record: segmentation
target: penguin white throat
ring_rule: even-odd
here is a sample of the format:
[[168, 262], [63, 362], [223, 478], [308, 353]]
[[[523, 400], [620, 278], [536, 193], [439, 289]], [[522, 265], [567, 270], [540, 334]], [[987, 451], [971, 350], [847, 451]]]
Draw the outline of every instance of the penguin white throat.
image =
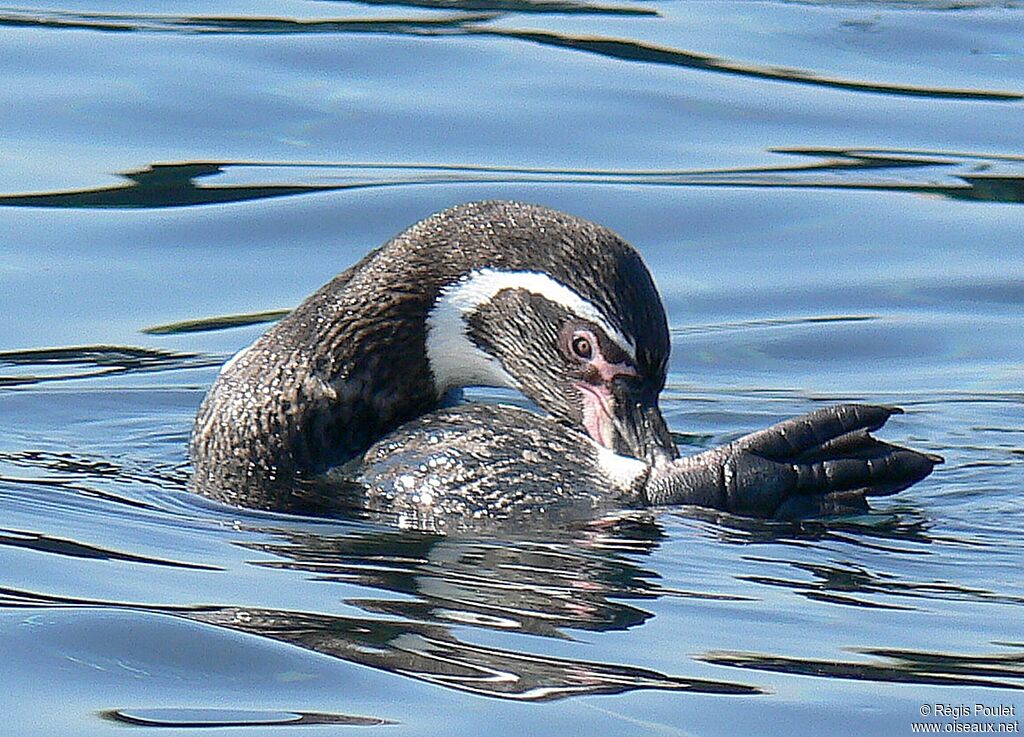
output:
[[[564, 343], [562, 352], [579, 371], [580, 378], [571, 382], [577, 392], [581, 408], [580, 421], [590, 437], [601, 446], [614, 450], [614, 397], [610, 388], [617, 377], [636, 377], [636, 345], [596, 305], [546, 273], [485, 268], [475, 270], [442, 289], [427, 317], [426, 354], [438, 396], [463, 386], [493, 386], [509, 388], [542, 400], [544, 394], [543, 373], [557, 373], [557, 367], [544, 365], [545, 352], [536, 342], [538, 335], [556, 345]], [[508, 370], [505, 360], [534, 369], [524, 374]], [[534, 309], [517, 310], [526, 302]], [[541, 360], [526, 360], [531, 354]]]

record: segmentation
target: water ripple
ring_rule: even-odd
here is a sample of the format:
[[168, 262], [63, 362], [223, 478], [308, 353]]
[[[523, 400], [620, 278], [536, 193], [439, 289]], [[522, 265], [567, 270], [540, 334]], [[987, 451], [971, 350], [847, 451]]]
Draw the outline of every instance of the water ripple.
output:
[[[743, 62], [694, 51], [629, 39], [588, 35], [573, 35], [549, 31], [501, 28], [486, 25], [502, 13], [465, 14], [459, 13], [442, 18], [358, 19], [317, 19], [150, 15], [140, 14], [88, 14], [58, 11], [26, 13], [14, 10], [0, 11], [0, 26], [48, 29], [77, 29], [107, 32], [264, 35], [269, 34], [386, 34], [402, 36], [478, 37], [486, 36], [597, 55], [622, 61], [675, 67], [691, 70], [864, 93], [959, 100], [1018, 101], [1024, 98], [1024, 93], [1013, 91], [928, 87], [830, 77], [810, 71]], [[658, 15], [648, 10], [629, 6], [595, 6], [561, 3], [555, 6], [511, 0], [471, 4], [470, 8], [493, 6], [496, 10], [561, 12], [627, 15]], [[419, 2], [411, 2], [411, 7], [425, 7]]]
[[0, 388], [25, 386], [49, 382], [100, 377], [122, 374], [147, 373], [216, 366], [222, 363], [225, 358], [136, 347], [96, 345], [52, 348], [0, 351], [0, 370], [16, 371], [0, 377]]
[[996, 653], [988, 655], [964, 655], [884, 649], [859, 649], [859, 653], [874, 656], [874, 662], [819, 660], [739, 652], [712, 652], [699, 656], [704, 662], [746, 669], [831, 678], [892, 683], [910, 683], [924, 685], [961, 686], [1010, 689], [1016, 691], [1024, 690], [1024, 655], [1017, 653]]
[[[121, 174], [126, 184], [49, 192], [0, 194], [0, 206], [87, 209], [169, 208], [231, 203], [336, 191], [349, 191], [406, 186], [446, 186], [456, 184], [561, 184], [678, 187], [712, 187], [870, 191], [941, 196], [962, 201], [1024, 203], [1024, 158], [972, 153], [854, 149], [789, 148], [772, 150], [779, 155], [817, 158], [815, 162], [773, 166], [679, 170], [593, 170], [441, 164], [350, 162], [198, 162], [156, 163]], [[243, 183], [207, 183], [201, 180], [229, 178]]]
[[222, 569], [218, 567], [142, 556], [80, 543], [73, 540], [53, 537], [37, 533], [0, 528], [0, 546], [22, 548], [39, 552], [74, 558], [133, 563], [140, 563], [170, 567], [213, 571]]
[[455, 638], [448, 626], [429, 622], [385, 620], [236, 606], [150, 606], [80, 598], [58, 597], [7, 588], [0, 590], [0, 606], [35, 608], [51, 607], [132, 609], [177, 616], [189, 620], [294, 645], [313, 652], [461, 691], [519, 701], [549, 701], [585, 694], [614, 694], [640, 689], [651, 689], [749, 697], [763, 693], [760, 688], [736, 682], [674, 676], [632, 666], [576, 660], [472, 644]]
[[175, 728], [181, 729], [270, 726], [327, 725], [370, 726], [390, 725], [396, 722], [374, 717], [355, 716], [335, 713], [309, 712], [290, 712], [255, 710], [184, 708], [167, 708], [133, 709], [124, 708], [104, 712], [100, 715], [112, 721], [135, 726]]
[[632, 40], [591, 36], [578, 36], [531, 30], [501, 30], [471, 27], [469, 33], [511, 38], [551, 47], [562, 48], [628, 61], [672, 66], [765, 80], [786, 82], [865, 93], [914, 97], [972, 100], [1016, 101], [1024, 99], [1024, 94], [1014, 91], [938, 88], [849, 80], [828, 77], [804, 70], [788, 69], [745, 63], [696, 52]]
[[272, 310], [250, 313], [193, 319], [143, 328], [141, 332], [151, 335], [174, 335], [191, 333], [216, 331], [277, 321], [287, 315], [291, 310]]
[[238, 608], [225, 608], [214, 612], [194, 615], [197, 620], [293, 644], [323, 654], [359, 663], [461, 691], [521, 701], [547, 701], [584, 694], [614, 694], [639, 689], [654, 689], [730, 695], [755, 695], [762, 692], [759, 688], [732, 682], [671, 676], [643, 668], [560, 658], [477, 645], [455, 639], [446, 627], [412, 621], [398, 622], [347, 618], [314, 614]]

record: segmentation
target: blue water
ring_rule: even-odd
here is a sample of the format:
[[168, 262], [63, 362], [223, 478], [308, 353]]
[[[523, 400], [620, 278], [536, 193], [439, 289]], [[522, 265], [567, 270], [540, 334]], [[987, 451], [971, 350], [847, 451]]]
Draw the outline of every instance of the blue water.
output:
[[[253, 734], [522, 735], [909, 735], [915, 721], [1013, 723], [1024, 709], [1024, 44], [1024, 9], [1013, 3], [863, 3], [463, 0], [112, 3], [64, 1], [0, 9], [0, 306], [0, 706], [7, 735], [89, 734]], [[223, 317], [286, 309], [405, 226], [442, 207], [477, 198], [517, 198], [563, 209], [613, 227], [640, 248], [663, 293], [673, 332], [671, 374], [662, 405], [673, 430], [696, 451], [828, 402], [852, 400], [903, 405], [883, 436], [947, 457], [929, 480], [878, 504], [870, 515], [825, 523], [775, 524], [676, 509], [623, 518], [600, 529], [512, 538], [435, 538], [371, 525], [234, 511], [189, 495], [186, 444], [193, 414], [224, 359], [257, 337], [265, 323], [229, 327]], [[1016, 717], [934, 715], [935, 704], [1015, 707]]]

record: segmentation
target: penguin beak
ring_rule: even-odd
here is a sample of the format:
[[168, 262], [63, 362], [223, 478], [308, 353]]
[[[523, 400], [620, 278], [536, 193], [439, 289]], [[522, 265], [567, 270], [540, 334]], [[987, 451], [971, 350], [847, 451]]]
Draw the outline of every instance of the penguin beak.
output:
[[614, 398], [613, 413], [613, 422], [615, 433], [612, 449], [619, 454], [636, 457], [655, 467], [664, 464], [678, 457], [678, 452], [658, 405], [658, 392], [648, 387], [641, 387], [638, 382], [620, 380], [613, 383], [611, 393]]
[[591, 438], [599, 444], [621, 455], [631, 456], [645, 461], [653, 467], [664, 464], [679, 456], [678, 452], [658, 407], [656, 390], [642, 385], [633, 377], [618, 377], [613, 381], [596, 385], [581, 383], [576, 385], [583, 398], [583, 424]]

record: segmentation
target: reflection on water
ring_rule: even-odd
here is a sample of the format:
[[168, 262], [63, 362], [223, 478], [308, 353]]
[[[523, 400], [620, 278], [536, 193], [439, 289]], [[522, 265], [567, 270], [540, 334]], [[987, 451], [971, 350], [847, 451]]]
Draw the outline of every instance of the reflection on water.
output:
[[[60, 609], [158, 614], [297, 648], [302, 652], [457, 691], [512, 701], [551, 702], [582, 695], [621, 694], [640, 689], [761, 702], [776, 688], [757, 673], [885, 683], [1024, 689], [1024, 657], [1010, 645], [977, 654], [950, 643], [945, 651], [887, 647], [873, 629], [841, 645], [856, 656], [816, 657], [791, 652], [788, 639], [758, 638], [747, 648], [719, 648], [721, 629], [744, 632], [747, 617], [770, 629], [809, 606], [856, 611], [858, 616], [916, 616], [937, 605], [1020, 607], [1024, 599], [998, 589], [943, 579], [940, 568], [916, 568], [951, 544], [908, 502], [896, 514], [879, 513], [835, 523], [790, 523], [737, 518], [707, 510], [668, 511], [657, 517], [633, 512], [564, 530], [536, 529], [530, 536], [440, 537], [346, 521], [332, 522], [232, 510], [195, 499], [168, 505], [158, 496], [128, 507], [107, 489], [138, 486], [165, 473], [159, 464], [147, 471], [111, 457], [19, 451], [0, 456], [0, 499], [14, 512], [18, 498], [36, 506], [48, 491], [71, 491], [113, 509], [114, 540], [131, 540], [139, 515], [148, 515], [147, 529], [165, 537], [186, 528], [227, 530], [223, 543], [235, 552], [215, 555], [215, 560], [241, 558], [242, 571], [192, 558], [188, 543], [168, 543], [162, 556], [143, 545], [135, 548], [11, 525], [0, 531], [0, 551], [31, 557], [38, 571], [86, 564], [100, 581], [114, 565], [176, 576], [179, 590], [197, 592], [182, 598], [119, 591], [119, 585], [52, 586], [41, 575], [34, 587], [7, 585], [0, 589], [0, 606], [10, 609]], [[178, 707], [155, 710], [149, 702], [106, 703], [106, 718], [127, 723], [178, 726], [309, 724], [380, 724], [387, 719], [339, 704], [339, 712], [311, 710], [227, 711], [199, 696]], [[686, 644], [666, 643], [675, 654], [667, 668], [632, 663], [631, 656], [588, 650], [553, 652], [548, 643], [576, 645], [601, 634], [627, 633], [634, 637], [667, 624], [699, 629], [677, 633]], [[237, 597], [220, 591], [225, 579], [250, 578], [256, 570], [273, 591], [274, 580], [302, 586], [303, 594], [282, 607], [273, 593]], [[168, 492], [183, 495], [187, 482], [181, 472], [163, 477]], [[802, 601], [764, 619], [767, 604], [788, 598]], [[680, 544], [689, 552], [680, 561], [661, 558]], [[702, 574], [701, 549], [712, 558], [711, 577]], [[707, 435], [693, 442], [706, 447], [722, 439]]]
[[320, 725], [374, 726], [395, 724], [388, 720], [372, 717], [306, 712], [280, 712], [232, 709], [186, 709], [165, 708], [161, 709], [122, 709], [103, 712], [101, 716], [112, 721], [135, 726], [162, 727], [183, 729], [190, 728], [210, 728], [276, 726]]
[[[342, 601], [362, 615], [284, 609], [209, 601], [186, 606], [63, 596], [8, 587], [0, 592], [0, 604], [9, 607], [101, 607], [162, 613], [295, 646], [308, 651], [457, 690], [512, 700], [546, 701], [582, 694], [607, 694], [644, 689], [755, 697], [764, 689], [741, 680], [671, 674], [625, 664], [556, 657], [530, 646], [510, 648], [476, 643], [473, 632], [496, 632], [572, 642], [580, 632], [612, 632], [649, 627], [660, 599], [731, 608], [758, 604], [758, 589], [778, 589], [827, 605], [910, 613], [929, 601], [972, 602], [1020, 606], [1024, 599], [939, 580], [915, 579], [903, 573], [859, 563], [809, 561], [800, 551], [833, 544], [899, 558], [925, 555], [940, 540], [913, 514], [868, 516], [863, 522], [791, 523], [745, 519], [707, 510], [693, 510], [694, 519], [705, 519], [722, 543], [752, 551], [742, 557], [765, 571], [786, 567], [793, 575], [735, 573], [734, 579], [746, 585], [744, 594], [703, 587], [667, 587], [647, 561], [666, 540], [663, 524], [647, 514], [629, 513], [584, 524], [574, 529], [537, 531], [529, 537], [476, 538], [442, 537], [350, 523], [313, 529], [275, 516], [242, 514], [231, 526], [256, 537], [231, 543], [254, 556], [247, 566], [297, 575], [314, 586], [361, 592]], [[738, 669], [870, 681], [1024, 689], [1024, 657], [1017, 653], [984, 655], [935, 654], [861, 647], [857, 651], [873, 661], [827, 661], [767, 653], [711, 651], [693, 653], [696, 661]], [[217, 566], [137, 554], [40, 533], [0, 530], [0, 549], [11, 547], [56, 559], [128, 563], [215, 573]], [[49, 472], [36, 481], [61, 486], [74, 481], [85, 487], [121, 473], [112, 461], [10, 454], [6, 462]], [[216, 507], [190, 509], [188, 513], [221, 514]], [[187, 720], [184, 714], [168, 715], [168, 724]], [[760, 552], [767, 545], [776, 552], [770, 558]]]
[[[757, 696], [762, 688], [736, 680], [684, 677], [626, 665], [563, 658], [532, 652], [530, 647], [511, 649], [472, 643], [472, 632], [484, 629], [571, 641], [576, 631], [607, 632], [647, 626], [654, 614], [647, 607], [662, 598], [743, 607], [757, 600], [720, 591], [666, 589], [643, 559], [656, 550], [665, 534], [657, 520], [626, 516], [541, 540], [441, 538], [424, 534], [356, 527], [332, 533], [289, 528], [283, 519], [271, 526], [242, 526], [272, 541], [235, 543], [261, 556], [249, 566], [298, 573], [316, 586], [354, 586], [381, 595], [346, 599], [344, 603], [363, 611], [363, 616], [219, 604], [159, 605], [69, 597], [8, 588], [0, 590], [0, 605], [11, 607], [100, 607], [161, 613], [293, 645], [312, 652], [453, 689], [512, 700], [546, 701], [584, 694], [614, 694], [641, 688], [737, 696]], [[979, 655], [857, 648], [869, 661], [828, 661], [762, 653], [713, 651], [694, 654], [696, 661], [739, 669], [868, 681], [1023, 689], [1024, 655], [1017, 651]], [[738, 576], [755, 586], [778, 587], [834, 605], [914, 611], [918, 599], [970, 600], [1022, 604], [1020, 600], [939, 582], [901, 580], [897, 575], [856, 566], [828, 566], [778, 558], [763, 563], [789, 565], [818, 579], [818, 583], [761, 576]], [[8, 531], [0, 536], [0, 546], [13, 545], [49, 555], [211, 571], [215, 567], [133, 555], [40, 535]], [[731, 545], [756, 546], [830, 535], [829, 528], [738, 519], [718, 514], [723, 531], [736, 525]], [[879, 531], [869, 526], [861, 528], [867, 546]], [[900, 537], [898, 525], [883, 525], [891, 536]], [[893, 596], [905, 600], [904, 606], [887, 603]], [[917, 530], [918, 541], [929, 541], [926, 531]], [[167, 717], [171, 723], [185, 718], [181, 714]]]
[[302, 20], [284, 18], [202, 17], [114, 14], [84, 14], [56, 11], [45, 13], [8, 12], [0, 12], [0, 26], [23, 27], [46, 29], [76, 29], [106, 32], [165, 32], [189, 34], [279, 34], [306, 33], [379, 33], [408, 34], [451, 26], [458, 27], [468, 22], [492, 19], [493, 14], [458, 14], [444, 18], [416, 19], [366, 19]]
[[361, 599], [357, 606], [367, 610], [451, 623], [460, 622], [562, 638], [566, 629], [619, 630], [643, 624], [651, 614], [626, 602], [660, 596], [652, 574], [607, 550], [610, 543], [638, 552], [657, 544], [660, 529], [650, 521], [623, 517], [590, 524], [576, 534], [582, 535], [574, 545], [566, 532], [560, 542], [555, 532], [545, 533], [543, 542], [506, 540], [477, 542], [391, 532], [368, 539], [291, 535], [286, 544], [259, 545], [257, 549], [285, 558], [259, 565], [313, 573], [320, 582], [343, 581], [416, 596], [415, 601]]
[[[98, 490], [82, 479], [115, 482], [121, 484], [135, 484], [170, 490], [182, 488], [187, 482], [188, 475], [180, 464], [160, 464], [151, 460], [141, 464], [132, 463], [126, 459], [86, 457], [69, 452], [23, 450], [12, 452], [0, 452], [0, 480], [18, 484], [30, 484], [57, 486], [140, 509], [155, 509], [153, 504], [126, 496]], [[32, 474], [15, 476], [15, 469], [26, 469]]]
[[[921, 599], [962, 600], [1021, 603], [1011, 597], [936, 581], [917, 581], [862, 565], [814, 564], [797, 558], [745, 556], [747, 560], [812, 575], [812, 582], [798, 576], [738, 575], [735, 579], [754, 586], [745, 594], [728, 593], [716, 588], [665, 586], [646, 561], [666, 539], [662, 524], [647, 514], [630, 513], [589, 523], [572, 530], [548, 530], [529, 539], [443, 537], [349, 524], [315, 530], [270, 515], [269, 522], [258, 522], [255, 515], [232, 522], [234, 529], [258, 536], [232, 544], [257, 555], [248, 566], [297, 574], [314, 585], [362, 592], [343, 601], [362, 616], [217, 603], [170, 605], [64, 596], [6, 587], [0, 594], [0, 603], [9, 607], [101, 607], [161, 613], [293, 645], [312, 652], [458, 690], [513, 700], [547, 701], [568, 696], [652, 689], [756, 697], [761, 687], [733, 679], [684, 676], [623, 664], [554, 657], [529, 646], [512, 648], [474, 643], [473, 631], [490, 631], [572, 641], [578, 632], [614, 632], [649, 626], [659, 598], [729, 607], [752, 605], [758, 587], [779, 588], [835, 605], [913, 611]], [[976, 658], [952, 655], [935, 665], [909, 653], [863, 650], [886, 663], [826, 663], [780, 655], [714, 652], [694, 654], [698, 661], [735, 668], [864, 680], [1005, 686], [1021, 674], [1020, 658]], [[933, 540], [922, 523], [883, 515], [859, 524], [784, 523], [734, 518], [726, 514], [696, 510], [697, 518], [713, 519], [713, 527], [727, 544], [760, 550], [764, 544], [800, 547], [840, 539], [849, 546], [878, 549], [887, 544], [924, 550]], [[140, 564], [201, 572], [218, 571], [216, 566], [136, 554], [44, 534], [10, 530], [0, 533], [0, 545], [56, 558]], [[115, 463], [41, 455], [10, 457], [7, 462], [61, 474], [61, 478], [38, 478], [41, 484], [64, 484], [75, 479], [84, 486], [119, 474]], [[168, 722], [187, 721], [182, 713]]]
[[360, 5], [379, 6], [392, 6], [470, 12], [491, 12], [525, 14], [548, 14], [634, 16], [658, 16], [659, 12], [652, 8], [635, 6], [600, 4], [559, 0], [331, 0], [337, 2], [349, 2]]
[[136, 563], [203, 570], [219, 570], [215, 567], [154, 558], [101, 548], [96, 546], [83, 544], [73, 540], [56, 538], [34, 533], [28, 533], [0, 528], [0, 545], [25, 549], [73, 558]]
[[984, 90], [931, 88], [830, 78], [807, 71], [776, 68], [739, 62], [685, 50], [630, 40], [584, 36], [574, 36], [546, 32], [521, 30], [495, 30], [472, 28], [472, 33], [512, 38], [552, 47], [569, 49], [627, 61], [678, 67], [760, 79], [787, 82], [866, 93], [898, 95], [902, 96], [972, 100], [1024, 100], [1023, 93]]
[[643, 625], [652, 614], [631, 603], [663, 596], [654, 574], [616, 551], [624, 547], [636, 554], [657, 545], [662, 531], [651, 519], [626, 517], [604, 520], [575, 533], [546, 533], [542, 541], [505, 539], [475, 540], [387, 531], [346, 537], [282, 532], [283, 542], [247, 546], [278, 558], [254, 565], [301, 572], [324, 584], [353, 583], [385, 594], [378, 598], [349, 599], [345, 602], [368, 613], [364, 619], [305, 613], [223, 609], [198, 616], [203, 621], [295, 644], [326, 654], [460, 690], [518, 700], [550, 700], [578, 694], [612, 693], [647, 688], [743, 695], [760, 693], [758, 688], [738, 683], [678, 677], [621, 665], [577, 661], [478, 645], [459, 638], [457, 632], [465, 626], [557, 638], [570, 638], [572, 630], [601, 631], [621, 630]]
[[1015, 645], [1014, 652], [972, 655], [959, 655], [947, 653], [863, 649], [857, 652], [875, 658], [868, 662], [805, 659], [749, 653], [710, 653], [700, 657], [706, 662], [733, 667], [821, 677], [896, 683], [912, 683], [925, 685], [964, 686], [1024, 690], [1024, 648]]
[[153, 164], [141, 170], [120, 174], [129, 181], [125, 185], [73, 191], [5, 196], [0, 201], [1, 205], [34, 207], [99, 208], [139, 208], [176, 207], [233, 202], [279, 197], [321, 191], [332, 191], [343, 187], [336, 185], [299, 185], [223, 186], [210, 187], [197, 185], [195, 180], [221, 173], [227, 165], [196, 162], [175, 164]]
[[[815, 579], [809, 582], [800, 578], [786, 578], [766, 576], [744, 576], [745, 579], [762, 585], [775, 586], [804, 595], [809, 599], [847, 606], [871, 608], [912, 609], [914, 599], [936, 599], [950, 601], [996, 602], [1017, 605], [1024, 604], [1024, 597], [1002, 595], [985, 589], [940, 582], [904, 581], [886, 573], [870, 571], [861, 566], [816, 564], [793, 562], [791, 566], [796, 571], [809, 574]], [[903, 600], [905, 604], [894, 603]]]
[[522, 701], [548, 701], [572, 696], [621, 693], [638, 689], [652, 689], [726, 695], [757, 695], [761, 690], [741, 683], [671, 676], [636, 667], [558, 658], [473, 644], [457, 639], [447, 627], [413, 621], [393, 622], [252, 609], [227, 608], [214, 612], [194, 615], [196, 620], [292, 644], [323, 654], [454, 689], [482, 695]]
[[[155, 606], [48, 595], [7, 588], [0, 591], [0, 604], [12, 607], [76, 606], [145, 609], [279, 641], [325, 655], [463, 691], [516, 700], [545, 701], [576, 695], [619, 693], [636, 689], [655, 689], [727, 695], [757, 695], [761, 689], [736, 682], [680, 677], [629, 666], [567, 659], [480, 645], [458, 638], [457, 631], [465, 627], [516, 631], [536, 636], [566, 639], [572, 630], [607, 631], [640, 626], [652, 615], [623, 601], [653, 599], [666, 594], [726, 601], [736, 598], [697, 592], [664, 592], [653, 581], [656, 576], [614, 550], [622, 545], [636, 552], [638, 535], [652, 546], [660, 531], [649, 522], [608, 524], [584, 534], [576, 543], [554, 540], [540, 542], [474, 541], [405, 534], [391, 530], [340, 535], [277, 532], [286, 538], [283, 542], [245, 546], [280, 556], [281, 560], [253, 562], [256, 566], [301, 571], [323, 586], [344, 581], [382, 592], [383, 597], [347, 601], [368, 614], [363, 617], [233, 606]], [[15, 544], [50, 553], [183, 567], [189, 564], [133, 557], [80, 545], [28, 536], [0, 536], [0, 545]], [[627, 536], [622, 542], [613, 539], [621, 532]]]
[[236, 315], [227, 315], [204, 318], [198, 318], [143, 328], [142, 333], [152, 335], [171, 335], [222, 330], [277, 321], [287, 315], [290, 310], [272, 310]]
[[[872, 191], [940, 196], [964, 201], [1024, 203], [1024, 157], [973, 153], [852, 149], [790, 148], [773, 150], [779, 154], [816, 158], [812, 163], [763, 167], [701, 170], [619, 171], [406, 164], [269, 162], [161, 163], [121, 175], [129, 182], [120, 186], [63, 191], [0, 195], [0, 205], [26, 207], [85, 208], [165, 208], [228, 203], [330, 191], [379, 189], [388, 187], [469, 184], [583, 184], [790, 189], [829, 189], [843, 191]], [[208, 184], [196, 181], [220, 176], [252, 183]], [[170, 332], [188, 332], [185, 327]]]
[[[11, 12], [0, 13], [0, 26], [90, 30], [110, 32], [164, 32], [186, 34], [318, 34], [368, 33], [404, 36], [476, 37], [489, 36], [593, 54], [622, 61], [678, 67], [686, 69], [864, 93], [962, 100], [1018, 101], [1024, 99], [1024, 93], [1014, 91], [938, 88], [832, 78], [809, 71], [746, 63], [692, 51], [630, 39], [594, 36], [579, 36], [545, 31], [501, 28], [484, 25], [502, 14], [455, 15], [443, 18], [366, 20], [360, 19], [308, 20], [268, 18], [195, 17], [115, 14], [86, 14], [52, 11], [44, 14]], [[604, 15], [658, 15], [642, 8], [594, 6], [565, 3], [557, 6], [512, 0], [498, 3], [496, 10], [519, 10], [524, 6], [532, 13], [541, 8], [549, 12], [570, 12]], [[416, 0], [411, 7], [439, 7]], [[469, 9], [491, 9], [471, 3]]]
[[214, 366], [222, 364], [225, 357], [202, 356], [192, 353], [177, 353], [168, 351], [135, 347], [101, 346], [83, 346], [42, 349], [0, 351], [0, 381], [0, 387], [15, 387], [73, 379], [91, 378], [123, 374], [147, 373]]
[[[103, 734], [158, 727], [191, 734], [326, 725], [331, 733], [399, 723], [408, 734], [821, 734], [825, 723], [867, 735], [904, 732], [922, 703], [1024, 703], [1022, 517], [1021, 230], [1024, 172], [1018, 121], [1022, 96], [1020, 9], [998, 2], [665, 2], [626, 0], [394, 0], [150, 3], [143, 9], [78, 0], [0, 11], [6, 153], [0, 162], [0, 214], [5, 230], [0, 287], [8, 311], [0, 360], [0, 649], [7, 661], [5, 731], [18, 735]], [[441, 538], [350, 521], [237, 511], [188, 495], [186, 448], [191, 419], [219, 364], [331, 274], [407, 224], [450, 203], [490, 197], [528, 198], [607, 223], [640, 245], [664, 292], [673, 330], [673, 371], [661, 404], [677, 440], [692, 453], [840, 398], [899, 404], [909, 410], [886, 427], [891, 437], [947, 456], [934, 477], [859, 517], [815, 523], [762, 522], [691, 508], [618, 516], [567, 529]]]

